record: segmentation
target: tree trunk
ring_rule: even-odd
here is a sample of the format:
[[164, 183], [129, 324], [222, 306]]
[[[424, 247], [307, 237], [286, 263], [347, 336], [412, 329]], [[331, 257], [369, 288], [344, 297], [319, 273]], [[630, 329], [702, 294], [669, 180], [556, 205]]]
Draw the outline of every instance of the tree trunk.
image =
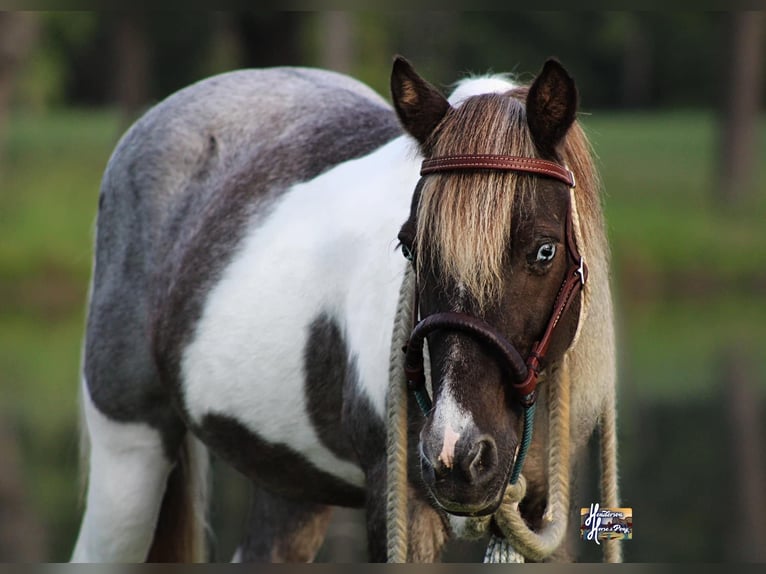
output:
[[734, 479], [728, 487], [734, 491], [737, 506], [730, 511], [731, 521], [730, 560], [740, 562], [766, 562], [766, 500], [766, 460], [764, 456], [764, 442], [761, 405], [763, 401], [754, 380], [755, 367], [741, 346], [733, 346], [723, 356], [724, 393], [726, 398], [730, 431], [732, 460], [731, 475]]
[[762, 82], [764, 13], [760, 12], [732, 12], [726, 14], [727, 21], [726, 40], [728, 55], [723, 64], [730, 67], [724, 73], [724, 89], [719, 142], [719, 170], [716, 193], [719, 201], [724, 204], [735, 204], [741, 202], [750, 191], [753, 181], [757, 145], [756, 131]]
[[11, 425], [0, 414], [0, 461], [2, 468], [0, 475], [0, 544], [0, 562], [38, 562], [44, 559], [45, 537], [42, 525], [29, 506], [25, 488], [21, 457]]
[[352, 73], [354, 47], [353, 43], [353, 22], [351, 13], [343, 11], [328, 11], [320, 13], [320, 66], [343, 73]]
[[38, 21], [37, 14], [29, 12], [0, 12], [0, 162], [4, 158], [6, 125], [11, 103], [17, 73], [30, 51], [37, 37], [38, 27]]
[[623, 15], [628, 19], [628, 24], [624, 42], [622, 64], [623, 77], [622, 82], [622, 96], [623, 106], [631, 109], [646, 107], [649, 103], [652, 85], [652, 50], [650, 38], [643, 14], [629, 13]]
[[123, 123], [130, 124], [134, 120], [148, 100], [149, 94], [149, 54], [144, 13], [132, 11], [119, 14], [114, 35], [116, 61], [114, 83], [115, 98], [121, 110]]

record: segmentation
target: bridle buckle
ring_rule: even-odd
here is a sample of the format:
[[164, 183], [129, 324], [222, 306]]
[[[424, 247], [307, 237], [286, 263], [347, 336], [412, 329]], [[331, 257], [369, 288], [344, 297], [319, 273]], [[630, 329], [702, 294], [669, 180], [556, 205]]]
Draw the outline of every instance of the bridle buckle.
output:
[[584, 286], [586, 281], [585, 276], [584, 256], [581, 256], [579, 261], [579, 265], [578, 269], [575, 270], [575, 275], [579, 275], [580, 277], [580, 283]]
[[569, 188], [574, 189], [576, 188], [576, 181], [574, 173], [572, 170], [565, 166], [565, 168], [567, 171], [571, 180], [571, 184]]

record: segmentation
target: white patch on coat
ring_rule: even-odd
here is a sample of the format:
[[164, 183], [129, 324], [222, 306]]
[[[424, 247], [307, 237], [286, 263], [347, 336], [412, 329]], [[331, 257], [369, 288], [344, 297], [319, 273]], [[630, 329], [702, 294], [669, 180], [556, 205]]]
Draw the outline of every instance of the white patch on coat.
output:
[[77, 562], [144, 562], [151, 544], [167, 478], [172, 467], [171, 462], [165, 457], [160, 433], [147, 424], [117, 422], [103, 415], [95, 406], [83, 380], [82, 401], [90, 444], [89, 475], [85, 514], [71, 560]]
[[232, 417], [266, 441], [284, 444], [302, 454], [316, 467], [356, 485], [364, 484], [361, 468], [337, 457], [321, 443], [307, 413], [304, 389], [303, 354], [311, 323], [322, 313], [337, 321], [356, 364], [361, 388], [378, 416], [384, 416], [391, 333], [398, 294], [406, 261], [395, 248], [397, 235], [408, 214], [411, 197], [418, 178], [419, 162], [412, 159], [409, 138], [398, 138], [368, 156], [341, 164], [311, 181], [294, 186], [278, 201], [265, 221], [256, 220], [216, 286], [211, 290], [189, 346], [184, 350], [181, 364], [186, 407], [195, 423], [211, 412]]

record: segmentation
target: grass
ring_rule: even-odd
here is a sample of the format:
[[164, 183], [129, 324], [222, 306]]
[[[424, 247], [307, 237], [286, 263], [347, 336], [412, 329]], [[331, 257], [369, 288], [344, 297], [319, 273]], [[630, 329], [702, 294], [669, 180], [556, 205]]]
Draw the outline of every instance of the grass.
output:
[[759, 153], [756, 159], [758, 171], [749, 196], [739, 205], [732, 205], [716, 198], [715, 155], [715, 125], [712, 115], [696, 113], [600, 115], [587, 119], [588, 130], [599, 158], [606, 191], [606, 213], [610, 238], [619, 273], [629, 266], [636, 266], [650, 277], [691, 278], [701, 281], [711, 280], [730, 289], [744, 283], [746, 287], [765, 280], [766, 273], [757, 254], [766, 252], [766, 238], [761, 223], [766, 213], [766, 169], [766, 119], [759, 121]]
[[[713, 115], [691, 112], [632, 114], [597, 114], [584, 120], [598, 158], [605, 189], [605, 211], [613, 258], [613, 269], [620, 320], [622, 382], [628, 394], [652, 401], [679, 401], [695, 395], [698, 399], [719, 394], [722, 383], [721, 362], [732, 345], [746, 349], [756, 373], [766, 372], [766, 362], [759, 356], [766, 343], [766, 306], [759, 294], [766, 284], [766, 274], [762, 254], [766, 252], [766, 235], [763, 231], [766, 201], [766, 117], [759, 120], [757, 170], [750, 195], [739, 205], [728, 205], [715, 197], [715, 123]], [[754, 376], [755, 383], [763, 385], [763, 377]]]
[[52, 266], [80, 278], [89, 273], [91, 254], [91, 237], [100, 177], [118, 134], [119, 126], [116, 115], [109, 113], [69, 112], [44, 117], [30, 116], [13, 117], [10, 125], [3, 177], [4, 192], [0, 196], [0, 226], [4, 239], [0, 247], [0, 277], [13, 279], [43, 272]]
[[648, 403], [670, 402], [675, 404], [689, 399], [704, 400], [713, 399], [722, 393], [727, 382], [723, 365], [731, 356], [744, 357], [751, 384], [766, 397], [766, 358], [761, 351], [766, 345], [766, 305], [761, 298], [739, 296], [708, 299], [683, 299], [648, 301], [632, 305], [619, 305], [620, 375], [621, 393]]
[[[620, 324], [624, 394], [646, 401], [679, 401], [691, 396], [714, 396], [721, 383], [716, 364], [727, 342], [750, 345], [757, 373], [766, 372], [765, 360], [758, 357], [766, 342], [766, 304], [754, 295], [766, 284], [762, 253], [766, 253], [766, 233], [762, 233], [766, 201], [766, 121], [759, 122], [760, 152], [756, 194], [739, 207], [723, 207], [713, 200], [714, 122], [705, 113], [596, 114], [584, 120], [599, 158], [607, 195], [605, 205], [613, 254]], [[44, 116], [13, 116], [10, 122], [4, 162], [0, 166], [0, 390], [5, 398], [0, 413], [11, 420], [20, 435], [32, 506], [52, 534], [47, 559], [66, 559], [76, 532], [76, 400], [80, 351], [92, 249], [92, 238], [100, 178], [121, 130], [119, 115], [109, 111], [64, 111]]]

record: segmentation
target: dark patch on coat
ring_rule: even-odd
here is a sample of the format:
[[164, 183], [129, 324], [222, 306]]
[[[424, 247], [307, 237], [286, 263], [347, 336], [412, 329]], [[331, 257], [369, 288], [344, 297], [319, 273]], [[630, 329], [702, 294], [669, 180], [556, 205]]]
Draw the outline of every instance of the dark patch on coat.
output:
[[[309, 336], [304, 354], [306, 400], [311, 422], [324, 445], [337, 456], [357, 464], [364, 470], [368, 484], [368, 489], [385, 488], [386, 433], [384, 421], [374, 409], [360, 385], [355, 356], [349, 354], [349, 350], [340, 328], [336, 321], [326, 314], [322, 314], [313, 321], [309, 329]], [[418, 416], [410, 430], [412, 438], [416, 438], [423, 420]], [[411, 471], [419, 468], [416, 457], [410, 461]], [[383, 464], [383, 475], [375, 471]]]
[[323, 444], [338, 457], [346, 460], [357, 461], [350, 440], [342, 425], [343, 393], [346, 381], [350, 379], [350, 384], [356, 385], [355, 369], [350, 369], [347, 345], [337, 324], [329, 315], [322, 314], [311, 323], [304, 353], [304, 391], [308, 413], [313, 426]]
[[308, 461], [300, 454], [284, 444], [267, 442], [256, 435], [234, 418], [217, 414], [206, 414], [195, 428], [195, 434], [222, 458], [247, 477], [267, 490], [287, 499], [332, 505], [358, 507], [364, 503], [364, 493], [362, 489], [324, 472]]
[[356, 359], [352, 356], [349, 365], [349, 375], [345, 381], [342, 417], [344, 432], [349, 438], [356, 460], [366, 473], [381, 460], [385, 460], [386, 446], [386, 431], [384, 421], [373, 408], [364, 392], [360, 389], [357, 379]]

